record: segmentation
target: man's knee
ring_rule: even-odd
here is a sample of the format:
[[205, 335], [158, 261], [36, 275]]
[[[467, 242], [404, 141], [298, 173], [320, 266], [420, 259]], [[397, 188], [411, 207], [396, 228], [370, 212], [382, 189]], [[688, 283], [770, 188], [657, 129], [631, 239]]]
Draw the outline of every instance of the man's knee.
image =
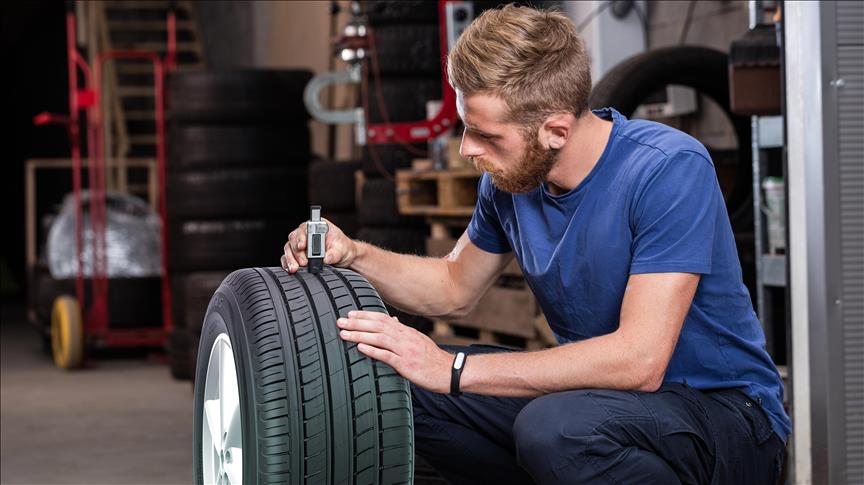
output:
[[519, 463], [537, 479], [574, 460], [578, 460], [578, 456], [572, 453], [573, 439], [565, 437], [565, 424], [567, 435], [572, 433], [576, 436], [590, 435], [597, 423], [591, 418], [597, 413], [592, 408], [592, 402], [588, 391], [570, 391], [565, 393], [553, 393], [535, 399], [525, 406], [514, 421], [513, 432]]

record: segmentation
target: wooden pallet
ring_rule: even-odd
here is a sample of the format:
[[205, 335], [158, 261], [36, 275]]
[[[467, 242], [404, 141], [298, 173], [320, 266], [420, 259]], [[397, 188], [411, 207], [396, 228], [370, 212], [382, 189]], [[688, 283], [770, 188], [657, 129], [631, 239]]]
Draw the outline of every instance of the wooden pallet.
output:
[[533, 321], [535, 334], [531, 337], [517, 336], [506, 333], [445, 320], [435, 320], [433, 330], [430, 336], [436, 343], [444, 345], [455, 345], [490, 344], [514, 347], [529, 350], [537, 350], [556, 346], [557, 342], [543, 316], [539, 315]]
[[396, 174], [397, 201], [400, 213], [407, 215], [446, 216], [447, 217], [470, 217], [473, 212], [477, 197], [477, 186], [479, 181], [480, 173], [472, 169], [461, 169], [457, 170], [448, 170], [419, 172], [411, 170], [399, 170]]

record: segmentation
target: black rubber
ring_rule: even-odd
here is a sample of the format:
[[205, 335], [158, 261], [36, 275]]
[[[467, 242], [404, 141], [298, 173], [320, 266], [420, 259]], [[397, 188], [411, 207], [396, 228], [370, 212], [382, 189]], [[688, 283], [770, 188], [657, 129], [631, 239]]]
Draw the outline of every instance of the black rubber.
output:
[[309, 200], [309, 205], [320, 205], [328, 212], [354, 211], [356, 205], [356, 185], [355, 172], [359, 170], [361, 165], [359, 161], [341, 161], [319, 160], [310, 165], [308, 174]]
[[361, 168], [365, 175], [375, 177], [384, 177], [388, 175], [392, 176], [397, 169], [410, 168], [413, 159], [418, 158], [425, 158], [428, 154], [427, 146], [424, 142], [415, 144], [409, 144], [406, 146], [398, 144], [384, 144], [368, 145], [364, 147]]
[[271, 218], [244, 218], [220, 220], [200, 220], [170, 221], [169, 226], [169, 238], [170, 242], [169, 265], [170, 271], [216, 271], [231, 268], [271, 264], [278, 262], [289, 233], [308, 217], [308, 207], [300, 207], [296, 214]]
[[169, 220], [177, 218], [220, 218], [275, 215], [280, 214], [291, 208], [302, 208], [308, 205], [307, 184], [307, 166], [292, 166], [272, 167], [241, 168], [186, 171], [168, 174], [167, 195], [169, 214]]
[[425, 253], [425, 241], [428, 236], [428, 230], [422, 227], [416, 228], [363, 226], [359, 229], [357, 233], [356, 239], [367, 242], [382, 248], [399, 253], [408, 254], [416, 254], [420, 255]]
[[400, 24], [396, 25], [379, 26], [372, 28], [379, 71], [382, 75], [410, 75], [426, 74], [434, 77], [440, 82], [442, 55], [440, 50], [439, 29], [436, 24], [422, 25], [412, 25]]
[[728, 58], [725, 53], [709, 48], [690, 46], [678, 46], [652, 50], [632, 57], [615, 66], [593, 88], [589, 102], [591, 108], [614, 107], [628, 118], [645, 98], [670, 84], [688, 86], [709, 97], [721, 107], [734, 127], [737, 136], [739, 159], [733, 186], [726, 195], [727, 209], [734, 223], [739, 219], [746, 221], [752, 217], [752, 208], [749, 203], [752, 199], [751, 138], [750, 118], [734, 114], [730, 111], [728, 69]]
[[[171, 274], [172, 310], [174, 326], [186, 333], [187, 359], [188, 376], [179, 378], [191, 379], [194, 375], [197, 356], [198, 343], [204, 318], [208, 304], [212, 295], [230, 271], [214, 271], [212, 272], [195, 272], [187, 273], [175, 272]], [[173, 365], [182, 366], [182, 357], [171, 358], [172, 373], [177, 377], [173, 369]], [[174, 346], [178, 352], [182, 352], [180, 344], [175, 342]]]
[[373, 25], [379, 25], [410, 22], [420, 23], [428, 23], [437, 24], [438, 18], [438, 2], [427, 0], [370, 0], [363, 3], [368, 22]]
[[168, 103], [172, 122], [234, 123], [239, 122], [276, 122], [288, 125], [295, 125], [310, 118], [302, 99], [305, 86], [313, 76], [308, 70], [238, 70], [234, 71], [193, 71], [173, 73], [168, 79]]
[[422, 226], [426, 223], [422, 217], [401, 215], [398, 210], [396, 189], [393, 181], [382, 178], [367, 178], [364, 182], [358, 211], [360, 224], [364, 226]]
[[267, 166], [303, 165], [309, 162], [310, 138], [309, 130], [307, 124], [293, 125], [262, 124], [248, 125], [191, 125], [175, 123], [170, 126], [168, 149], [169, 153], [168, 168], [171, 171], [220, 167], [245, 167], [250, 165]]
[[356, 212], [336, 212], [326, 211], [323, 215], [323, 217], [343, 231], [348, 237], [353, 238], [355, 237], [360, 226], [358, 216]]
[[383, 110], [379, 103], [376, 91], [378, 83], [370, 79], [368, 91], [368, 119], [370, 123], [381, 123], [386, 121], [384, 115], [386, 111], [388, 122], [398, 122], [421, 121], [427, 119], [426, 101], [441, 99], [441, 78], [418, 77], [406, 78], [381, 78], [380, 82], [380, 89], [384, 104]]
[[389, 366], [366, 357], [337, 335], [336, 318], [356, 309], [386, 313], [378, 293], [364, 278], [350, 271], [326, 267], [322, 273], [313, 276], [302, 270], [292, 276], [280, 268], [241, 269], [228, 276], [213, 296], [204, 322], [196, 373], [193, 430], [193, 464], [195, 484], [204, 484], [202, 457], [204, 391], [210, 352], [218, 336], [223, 333], [230, 340], [238, 376], [243, 452], [243, 483], [340, 484], [411, 484], [413, 479], [413, 420], [409, 384]]
[[175, 327], [170, 336], [168, 344], [168, 353], [169, 367], [172, 377], [179, 380], [186, 380], [191, 379], [195, 369], [195, 365], [192, 359], [190, 337], [187, 329], [179, 327]]

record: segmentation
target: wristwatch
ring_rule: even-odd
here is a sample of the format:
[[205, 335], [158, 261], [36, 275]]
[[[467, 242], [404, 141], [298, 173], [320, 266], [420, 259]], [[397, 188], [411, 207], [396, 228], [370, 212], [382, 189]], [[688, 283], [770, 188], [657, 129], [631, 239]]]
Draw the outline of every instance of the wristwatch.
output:
[[457, 352], [453, 362], [451, 373], [450, 395], [455, 396], [461, 395], [460, 386], [460, 380], [461, 376], [467, 356], [464, 352]]

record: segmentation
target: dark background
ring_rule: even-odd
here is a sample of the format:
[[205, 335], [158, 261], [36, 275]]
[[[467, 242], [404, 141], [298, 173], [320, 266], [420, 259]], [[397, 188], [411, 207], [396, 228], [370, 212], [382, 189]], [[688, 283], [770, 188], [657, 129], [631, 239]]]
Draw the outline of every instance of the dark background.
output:
[[[25, 252], [25, 161], [30, 158], [70, 157], [67, 131], [60, 125], [37, 127], [32, 124], [32, 117], [43, 111], [68, 114], [67, 76], [65, 44], [65, 3], [60, 1], [18, 1], [0, 3], [0, 32], [2, 36], [3, 70], [3, 107], [7, 121], [3, 125], [4, 154], [0, 163], [2, 186], [0, 202], [3, 208], [2, 257], [11, 273], [4, 274], [0, 292], [3, 301], [23, 301], [26, 293]], [[63, 176], [41, 181], [39, 186], [42, 196], [62, 197], [71, 187], [71, 175], [65, 172]], [[40, 197], [40, 205], [56, 203]]]

